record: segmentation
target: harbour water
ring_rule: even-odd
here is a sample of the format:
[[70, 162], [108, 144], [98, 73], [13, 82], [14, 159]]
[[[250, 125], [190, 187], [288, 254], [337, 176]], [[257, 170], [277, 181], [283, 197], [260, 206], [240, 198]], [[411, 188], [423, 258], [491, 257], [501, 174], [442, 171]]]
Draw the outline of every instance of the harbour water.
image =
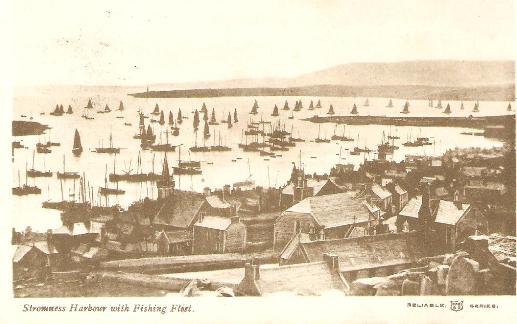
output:
[[[35, 154], [35, 169], [54, 171], [53, 178], [28, 178], [28, 182], [42, 189], [41, 195], [13, 196], [15, 214], [12, 223], [19, 231], [29, 225], [35, 230], [43, 231], [61, 225], [59, 211], [41, 208], [41, 202], [73, 199], [78, 196], [79, 181], [68, 180], [61, 183], [54, 172], [63, 170], [63, 157], [66, 161], [66, 170], [85, 174], [87, 183], [97, 192], [99, 187], [104, 185], [106, 172], [136, 172], [137, 159], [140, 151], [143, 172], [160, 172], [165, 153], [141, 150], [139, 140], [132, 138], [138, 131], [138, 109], [150, 116], [146, 121], [146, 127], [155, 116], [150, 115], [156, 103], [167, 117], [171, 110], [176, 121], [179, 108], [186, 118], [180, 126], [179, 136], [171, 136], [169, 125], [150, 124], [157, 136], [156, 143], [166, 143], [166, 129], [171, 145], [181, 145], [181, 160], [201, 160], [202, 175], [174, 175], [177, 189], [202, 191], [204, 187], [217, 188], [250, 178], [258, 185], [278, 187], [285, 184], [290, 175], [292, 163], [301, 160], [307, 173], [327, 173], [335, 163], [351, 163], [357, 166], [365, 159], [374, 159], [376, 154], [349, 155], [349, 151], [357, 145], [375, 150], [384, 135], [392, 134], [400, 137], [394, 144], [400, 147], [389, 159], [400, 161], [406, 154], [439, 155], [454, 147], [477, 147], [486, 148], [503, 146], [502, 142], [484, 137], [460, 134], [473, 129], [438, 127], [394, 127], [374, 125], [346, 126], [345, 135], [354, 138], [354, 142], [313, 143], [317, 136], [330, 139], [336, 128], [335, 124], [327, 123], [320, 125], [301, 120], [316, 115], [326, 115], [331, 103], [336, 115], [349, 115], [355, 101], [360, 115], [399, 116], [406, 100], [393, 99], [394, 108], [386, 108], [389, 98], [369, 98], [369, 107], [362, 106], [366, 98], [300, 97], [268, 97], [168, 98], [160, 99], [133, 98], [127, 93], [142, 92], [142, 88], [118, 87], [51, 86], [32, 88], [20, 88], [15, 91], [13, 118], [17, 120], [32, 120], [51, 126], [44, 135], [17, 137], [28, 149], [15, 149], [12, 172], [13, 186], [17, 186], [19, 172], [21, 184], [25, 183], [25, 170], [32, 167], [32, 157], [37, 143], [49, 140], [62, 143], [53, 147], [50, 154]], [[280, 121], [287, 131], [293, 130], [293, 136], [307, 140], [288, 151], [277, 151], [278, 157], [265, 157], [256, 152], [243, 152], [237, 145], [243, 141], [242, 133], [250, 119], [276, 122]], [[209, 127], [212, 135], [206, 142], [207, 146], [218, 144], [220, 136], [222, 144], [232, 148], [231, 152], [189, 153], [189, 149], [196, 141], [192, 123], [194, 109], [200, 109], [205, 102], [210, 114], [214, 107], [218, 123], [237, 108], [239, 122], [229, 129], [225, 123]], [[427, 100], [410, 100], [410, 116], [481, 116], [510, 114], [506, 110], [508, 102], [480, 102], [480, 113], [473, 113], [474, 102], [464, 101], [465, 110], [460, 110], [460, 101], [442, 101], [443, 109], [429, 108]], [[151, 183], [135, 183], [119, 182], [119, 188], [127, 191], [123, 196], [111, 196], [108, 201], [96, 195], [96, 204], [118, 204], [125, 208], [133, 202], [147, 197], [156, 198], [156, 187]], [[400, 144], [410, 137], [429, 137], [433, 145], [418, 147], [405, 147]], [[110, 133], [113, 137], [113, 145], [122, 148], [120, 154], [114, 155], [91, 152], [95, 147], [108, 146]], [[72, 155], [73, 136], [75, 128], [79, 131], [84, 150], [79, 158]], [[56, 104], [71, 105], [74, 111], [71, 115], [65, 114], [59, 117], [49, 115]], [[92, 121], [80, 117], [90, 97], [93, 102]], [[296, 100], [303, 100], [303, 110], [294, 113], [294, 119], [289, 119]], [[177, 165], [178, 152], [167, 153], [170, 166]], [[307, 110], [311, 101], [321, 100], [322, 109]], [[256, 98], [259, 106], [258, 115], [248, 114]], [[107, 104], [113, 112], [103, 114], [96, 114]], [[275, 103], [279, 108], [280, 117], [271, 117]], [[121, 100], [126, 108], [122, 113], [116, 110]], [[451, 115], [445, 115], [443, 111], [448, 103], [451, 107]], [[200, 131], [196, 143], [202, 146], [203, 140]], [[335, 134], [342, 135], [344, 129], [339, 125]], [[282, 110], [286, 99], [291, 111]], [[109, 183], [110, 188], [115, 188], [115, 183]]]

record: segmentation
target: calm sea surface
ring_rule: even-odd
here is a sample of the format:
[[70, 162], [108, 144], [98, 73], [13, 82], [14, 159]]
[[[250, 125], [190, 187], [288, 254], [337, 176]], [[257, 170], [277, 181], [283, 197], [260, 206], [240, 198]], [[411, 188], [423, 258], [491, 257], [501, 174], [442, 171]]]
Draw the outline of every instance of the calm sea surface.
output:
[[[35, 168], [39, 170], [63, 171], [63, 156], [66, 162], [66, 170], [85, 173], [87, 182], [97, 191], [99, 187], [104, 185], [106, 169], [110, 172], [136, 171], [137, 158], [140, 151], [142, 158], [142, 168], [145, 173], [153, 171], [160, 172], [165, 153], [141, 150], [139, 140], [132, 138], [138, 131], [138, 108], [149, 116], [145, 125], [158, 116], [149, 115], [157, 102], [167, 119], [170, 110], [176, 119], [179, 107], [187, 118], [180, 127], [180, 135], [176, 137], [169, 134], [169, 144], [182, 145], [181, 160], [198, 160], [202, 162], [202, 175], [190, 176], [175, 176], [176, 187], [185, 190], [202, 191], [204, 187], [216, 188], [252, 177], [257, 185], [278, 187], [285, 184], [290, 175], [292, 163], [299, 160], [300, 153], [306, 172], [328, 173], [335, 163], [351, 163], [357, 166], [365, 159], [373, 159], [375, 154], [354, 156], [349, 155], [348, 150], [352, 149], [358, 142], [347, 142], [313, 143], [315, 137], [329, 138], [334, 134], [335, 125], [330, 123], [318, 125], [300, 120], [317, 114], [325, 116], [331, 103], [337, 115], [348, 115], [355, 101], [360, 115], [400, 116], [404, 100], [393, 99], [394, 108], [385, 108], [388, 98], [369, 98], [369, 107], [362, 106], [366, 98], [300, 97], [232, 97], [214, 98], [146, 99], [129, 97], [127, 93], [144, 91], [142, 89], [118, 87], [70, 87], [44, 87], [16, 89], [14, 101], [14, 120], [25, 120], [32, 119], [52, 127], [44, 135], [13, 138], [21, 141], [28, 149], [15, 149], [12, 172], [14, 186], [18, 186], [18, 172], [24, 184], [26, 165], [31, 169], [33, 152], [37, 143], [47, 141], [60, 142], [61, 146], [53, 148], [50, 154], [35, 154]], [[399, 162], [407, 154], [441, 155], [448, 149], [456, 147], [488, 147], [503, 146], [500, 141], [483, 137], [459, 134], [471, 129], [439, 127], [394, 127], [374, 125], [346, 126], [345, 135], [358, 140], [359, 145], [374, 149], [381, 140], [383, 132], [401, 137], [396, 142], [400, 148], [389, 158]], [[41, 202], [73, 198], [73, 193], [79, 191], [79, 181], [68, 180], [61, 183], [55, 175], [51, 178], [28, 179], [29, 184], [42, 188], [42, 195], [14, 196], [12, 200], [15, 213], [12, 225], [22, 230], [29, 225], [34, 229], [41, 231], [61, 225], [58, 211], [41, 208]], [[237, 147], [242, 140], [242, 132], [250, 118], [275, 122], [281, 121], [287, 131], [293, 130], [293, 136], [304, 138], [306, 143], [299, 143], [288, 151], [279, 151], [280, 157], [272, 158], [260, 156], [258, 152], [243, 152]], [[214, 107], [218, 122], [237, 109], [239, 121], [229, 130], [225, 124], [210, 127], [212, 137], [206, 141], [206, 145], [214, 145], [214, 131], [217, 142], [232, 147], [232, 152], [206, 153], [189, 153], [188, 148], [195, 145], [195, 135], [192, 124], [194, 109], [200, 109], [204, 101], [210, 113]], [[108, 205], [119, 204], [125, 208], [134, 201], [148, 197], [156, 197], [156, 188], [150, 183], [139, 184], [120, 182], [118, 186], [126, 191], [125, 195], [109, 198]], [[508, 102], [480, 102], [480, 113], [472, 113], [474, 102], [464, 102], [465, 109], [460, 111], [460, 101], [443, 101], [443, 108], [450, 102], [452, 113], [448, 116], [489, 115], [505, 115]], [[428, 101], [411, 100], [409, 116], [444, 116], [443, 109], [428, 108]], [[114, 146], [124, 148], [115, 156], [90, 152], [101, 144], [108, 146], [111, 131]], [[433, 145], [409, 148], [400, 145], [409, 137], [429, 137]], [[71, 153], [75, 128], [79, 131], [84, 151], [80, 157], [74, 157]], [[75, 114], [56, 117], [49, 115], [57, 104], [72, 105]], [[157, 136], [157, 143], [166, 141], [165, 131], [170, 127], [153, 122], [151, 126]], [[303, 110], [294, 113], [294, 119], [290, 120], [291, 111], [281, 110], [286, 99], [291, 109], [299, 98], [303, 101]], [[94, 120], [80, 118], [89, 98], [93, 98], [94, 108], [91, 114]], [[178, 154], [178, 150], [167, 154], [170, 167], [177, 164]], [[254, 116], [249, 114], [255, 98], [259, 102], [259, 114]], [[312, 111], [306, 110], [313, 99], [315, 105], [319, 98], [323, 107]], [[97, 114], [107, 103], [113, 111], [107, 114]], [[275, 103], [279, 107], [280, 117], [270, 117]], [[123, 113], [116, 111], [121, 100], [126, 108]], [[105, 199], [95, 195], [96, 203], [106, 205]], [[337, 127], [337, 135], [344, 133], [341, 125]], [[202, 146], [203, 142], [199, 135], [197, 143]], [[127, 121], [133, 126], [124, 126]]]

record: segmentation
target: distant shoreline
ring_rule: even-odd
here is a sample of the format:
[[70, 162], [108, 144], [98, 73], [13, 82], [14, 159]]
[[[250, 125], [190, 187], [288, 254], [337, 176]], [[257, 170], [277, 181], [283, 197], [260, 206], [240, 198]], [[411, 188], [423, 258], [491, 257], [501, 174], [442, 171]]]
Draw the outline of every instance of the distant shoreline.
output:
[[397, 86], [363, 86], [321, 85], [294, 87], [269, 88], [265, 87], [241, 88], [219, 88], [197, 89], [183, 89], [160, 91], [151, 91], [127, 94], [136, 98], [201, 98], [224, 97], [238, 97], [247, 96], [251, 97], [270, 96], [301, 96], [324, 97], [367, 97], [396, 98], [412, 100], [426, 100], [431, 99], [476, 101], [474, 100], [487, 101], [514, 101], [515, 95], [515, 84], [506, 84], [504, 85], [496, 85], [469, 87], [444, 87], [417, 85]]

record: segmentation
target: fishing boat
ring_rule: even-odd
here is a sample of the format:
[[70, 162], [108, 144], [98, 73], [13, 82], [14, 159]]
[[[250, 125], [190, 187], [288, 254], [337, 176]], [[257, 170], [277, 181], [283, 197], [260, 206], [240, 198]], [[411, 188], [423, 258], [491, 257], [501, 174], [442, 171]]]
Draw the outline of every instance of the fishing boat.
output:
[[332, 104], [330, 104], [329, 111], [326, 113], [329, 115], [334, 115], [335, 113], [334, 109]]
[[209, 123], [207, 124], [212, 125], [219, 125], [219, 124], [216, 119], [215, 114], [215, 110], [213, 107]]
[[464, 110], [464, 104], [462, 100], [461, 102], [460, 109], [463, 110]]
[[205, 122], [203, 134], [204, 138], [207, 138], [211, 136], [210, 134], [209, 125], [206, 120]]
[[234, 118], [233, 123], [237, 123], [238, 121], [237, 109], [235, 107], [234, 114]]
[[324, 139], [320, 137], [321, 124], [320, 126], [319, 124], [318, 131], [318, 136], [315, 140], [316, 143], [330, 143], [330, 139]]
[[141, 159], [141, 152], [139, 152], [137, 162], [136, 173], [131, 173], [134, 171], [131, 167], [131, 160], [129, 163], [129, 167], [125, 170], [123, 170], [123, 174], [116, 174], [115, 171], [109, 175], [109, 181], [114, 182], [122, 181], [129, 182], [144, 182], [151, 181], [153, 182], [159, 180], [161, 177], [161, 175], [154, 173], [154, 155], [153, 158], [153, 168], [152, 172], [148, 173], [144, 173], [142, 170]]
[[80, 177], [79, 173], [77, 172], [72, 172], [66, 171], [65, 156], [64, 154], [63, 156], [63, 172], [59, 172], [59, 170], [56, 174], [58, 179], [79, 179]]
[[275, 104], [273, 111], [274, 112], [270, 115], [274, 117], [280, 116], [279, 115], [279, 113], [277, 105]]
[[154, 115], [158, 116], [160, 113], [159, 105], [156, 102], [153, 112], [150, 113], [153, 115]]
[[358, 112], [356, 104], [354, 102], [353, 107], [350, 113], [351, 114], [358, 114]]
[[231, 119], [231, 113], [228, 113], [227, 126], [228, 128], [232, 128], [233, 126]]
[[440, 101], [439, 99], [435, 108], [439, 109], [443, 108], [442, 105], [441, 99]]
[[507, 110], [509, 112], [513, 111], [512, 110], [512, 107], [510, 103], [508, 103]]
[[320, 101], [319, 99], [315, 107], [315, 108], [319, 108], [317, 109], [322, 108], [322, 106]]
[[168, 130], [164, 133], [166, 133], [166, 143], [162, 144], [158, 144], [150, 145], [150, 149], [154, 151], [165, 152], [174, 152], [176, 148], [177, 147], [170, 144], [169, 143], [169, 139], [168, 134], [169, 134]]
[[389, 101], [386, 107], [388, 108], [392, 108], [393, 106], [393, 104], [392, 99], [389, 99]]
[[209, 149], [210, 151], [217, 152], [222, 152], [231, 151], [231, 147], [226, 146], [222, 145], [221, 136], [220, 131], [219, 134], [218, 144], [216, 146], [216, 141], [215, 130], [214, 132], [214, 142], [213, 146], [210, 146]]
[[52, 151], [47, 144], [37, 143], [36, 146], [36, 152], [42, 154], [48, 154], [52, 152]]
[[478, 100], [475, 104], [472, 112], [479, 112], [479, 102]]
[[109, 104], [106, 104], [104, 109], [104, 113], [108, 113], [112, 111], [111, 110], [108, 105]]
[[255, 99], [254, 103], [250, 112], [250, 114], [256, 115], [257, 113], [258, 115], [258, 108], [259, 108], [257, 100]]
[[331, 138], [331, 140], [344, 141], [354, 141], [353, 139], [346, 136], [345, 135], [345, 126], [347, 125], [343, 125], [343, 131], [342, 135], [337, 135], [336, 133], [337, 125], [336, 123], [334, 131], [334, 135]]
[[173, 124], [174, 126], [174, 119], [172, 111], [169, 111], [168, 120], [168, 124], [172, 126]]
[[59, 105], [57, 103], [56, 106], [54, 110], [54, 111], [51, 112], [50, 115], [55, 116], [59, 116], [63, 115], [63, 112], [61, 110]]
[[290, 110], [288, 103], [288, 101], [286, 100], [283, 107], [283, 110]]
[[83, 150], [81, 143], [80, 137], [79, 133], [77, 129], [75, 129], [74, 138], [74, 140], [72, 152], [74, 155], [75, 156], [80, 156]]
[[369, 107], [369, 100], [367, 97], [363, 105], [365, 107]]
[[118, 111], [124, 111], [124, 106], [122, 101], [120, 101]]
[[378, 145], [377, 150], [379, 154], [393, 154], [396, 149], [398, 149], [398, 146], [395, 146], [392, 139], [392, 143], [390, 145], [389, 140], [385, 142], [385, 134], [383, 130], [381, 144]]
[[200, 121], [199, 117], [199, 113], [197, 109], [196, 109], [194, 113], [193, 124], [194, 131], [195, 130], [197, 130], [199, 126]]
[[182, 164], [181, 157], [181, 147], [179, 147], [178, 156], [178, 166], [174, 167], [173, 166], [173, 170], [174, 174], [179, 175], [198, 175], [202, 174], [202, 170], [200, 168], [200, 164], [195, 163], [193, 164]]
[[162, 112], [161, 110], [160, 115], [159, 124], [162, 125], [166, 124], [165, 123], [165, 119], [163, 110]]
[[132, 123], [126, 122], [124, 122], [124, 126], [132, 126]]
[[97, 153], [101, 153], [114, 154], [120, 153], [120, 148], [116, 147], [113, 147], [113, 144], [112, 135], [110, 132], [109, 141], [109, 147], [103, 147], [101, 144], [101, 147], [97, 147], [93, 152]]
[[445, 110], [444, 109], [443, 113], [448, 114], [452, 113], [451, 112], [450, 104], [448, 103]]
[[400, 112], [404, 114], [408, 114], [410, 113], [409, 108], [409, 103], [407, 100], [404, 105], [403, 110]]
[[88, 101], [87, 106], [86, 106], [83, 108], [89, 109], [93, 109], [93, 107], [91, 99], [91, 97]]
[[205, 138], [203, 138], [203, 146], [198, 146], [197, 143], [197, 131], [195, 131], [195, 144], [194, 146], [189, 148], [190, 151], [193, 152], [209, 152], [210, 150], [210, 148], [205, 145]]
[[173, 126], [171, 126], [172, 135], [175, 136], [179, 136], [179, 130], [180, 130], [178, 126], [177, 127], [177, 122], [175, 121]]
[[69, 105], [67, 110], [66, 113], [67, 114], [73, 114], [73, 110], [71, 106], [72, 105]]
[[203, 102], [201, 110], [201, 112], [206, 114], [207, 112], [207, 108], [205, 103]]
[[204, 122], [208, 121], [208, 113], [207, 112], [203, 114], [203, 121], [206, 121]]
[[182, 123], [183, 119], [187, 118], [185, 117], [183, 117], [182, 114], [181, 108], [179, 108], [177, 116], [177, 123], [180, 124]]
[[19, 141], [13, 141], [12, 144], [12, 148], [14, 149], [27, 148]]
[[21, 186], [20, 178], [20, 174], [18, 170], [18, 180], [19, 184], [18, 187], [13, 187], [12, 190], [12, 194], [18, 196], [28, 195], [33, 194], [41, 194], [41, 189], [36, 186], [32, 186], [28, 185], [27, 180], [27, 172], [26, 175], [26, 183], [22, 185]]
[[125, 190], [119, 189], [118, 186], [118, 182], [116, 182], [116, 188], [111, 188], [108, 186], [107, 173], [107, 166], [106, 164], [105, 179], [105, 186], [99, 188], [99, 194], [102, 196], [117, 195], [121, 195], [125, 194]]
[[312, 99], [308, 108], [308, 110], [314, 110], [314, 107]]
[[294, 111], [300, 111], [302, 109], [302, 105], [301, 100], [300, 101], [296, 101], [295, 106], [293, 110]]
[[[26, 171], [27, 176], [30, 177], [34, 178], [39, 177], [52, 177], [53, 173], [50, 171], [40, 171], [35, 169], [35, 153], [33, 150], [32, 164], [32, 168]], [[44, 168], [45, 170], [45, 165]]]
[[83, 109], [83, 113], [82, 113], [81, 117], [87, 120], [92, 120], [95, 118], [90, 116], [90, 110], [88, 109]]

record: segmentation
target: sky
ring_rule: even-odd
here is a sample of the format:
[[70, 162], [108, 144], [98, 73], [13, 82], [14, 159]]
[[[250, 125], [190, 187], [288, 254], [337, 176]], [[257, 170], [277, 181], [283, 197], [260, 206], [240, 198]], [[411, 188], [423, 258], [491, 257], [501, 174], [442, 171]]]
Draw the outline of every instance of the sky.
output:
[[171, 0], [128, 1], [12, 0], [11, 25], [13, 83], [19, 85], [70, 84], [107, 85], [137, 85], [159, 83], [270, 77], [290, 77], [345, 63], [448, 59], [471, 60], [513, 59], [515, 54], [515, 33], [513, 0], [357, 0], [336, 0], [184, 1]]

